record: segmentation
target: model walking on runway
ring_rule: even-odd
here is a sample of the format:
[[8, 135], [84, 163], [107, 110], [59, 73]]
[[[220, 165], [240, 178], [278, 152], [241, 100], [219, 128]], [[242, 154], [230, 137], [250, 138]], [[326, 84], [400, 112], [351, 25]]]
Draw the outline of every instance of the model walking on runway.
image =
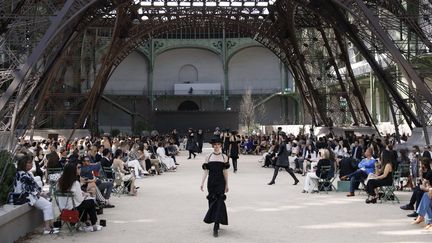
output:
[[277, 154], [277, 158], [276, 163], [274, 167], [274, 172], [272, 180], [267, 185], [271, 185], [275, 184], [275, 181], [279, 171], [279, 168], [283, 168], [291, 175], [294, 180], [294, 185], [297, 185], [299, 181], [296, 177], [293, 171], [289, 166], [288, 152], [286, 146], [287, 146], [288, 138], [285, 134], [282, 134], [278, 137], [280, 137], [280, 141], [283, 141], [280, 144], [278, 153]]
[[205, 215], [204, 222], [209, 224], [214, 223], [213, 234], [214, 237], [218, 237], [219, 224], [228, 225], [228, 220], [225, 202], [226, 197], [225, 195], [228, 191], [228, 171], [229, 165], [227, 156], [222, 153], [222, 140], [219, 138], [214, 138], [210, 141], [214, 150], [210, 155], [208, 155], [206, 160], [202, 167], [204, 171], [201, 184], [201, 191], [204, 191], [204, 184], [207, 177], [208, 177], [207, 184], [208, 193], [207, 200], [208, 198], [209, 208], [207, 214]]

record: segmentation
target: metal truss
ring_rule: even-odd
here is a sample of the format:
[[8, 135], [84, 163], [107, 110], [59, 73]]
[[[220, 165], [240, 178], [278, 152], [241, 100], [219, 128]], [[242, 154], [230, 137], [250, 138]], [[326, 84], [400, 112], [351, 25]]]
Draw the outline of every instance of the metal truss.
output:
[[[205, 0], [199, 1], [179, 0], [123, 0], [13, 1], [0, 1], [0, 60], [0, 130], [13, 132], [18, 124], [24, 128], [30, 126], [39, 126], [48, 120], [61, 120], [65, 115], [76, 121], [73, 127], [85, 127], [92, 119], [92, 113], [97, 110], [98, 102], [110, 76], [118, 65], [136, 48], [177, 29], [210, 28], [216, 31], [232, 31], [253, 38], [271, 50], [290, 68], [299, 91], [315, 125], [375, 125], [367, 106], [351, 66], [348, 48], [356, 48], [385, 89], [391, 105], [393, 120], [397, 121], [396, 116], [401, 115], [409, 125], [423, 126], [432, 124], [432, 94], [430, 86], [412, 65], [414, 59], [431, 51], [432, 45], [432, 2], [425, 0], [301, 0], [251, 1]], [[65, 74], [68, 66], [73, 66], [75, 71], [73, 88], [69, 89]], [[88, 83], [84, 92], [80, 88], [81, 79]], [[341, 106], [341, 99], [346, 100], [347, 106]]]

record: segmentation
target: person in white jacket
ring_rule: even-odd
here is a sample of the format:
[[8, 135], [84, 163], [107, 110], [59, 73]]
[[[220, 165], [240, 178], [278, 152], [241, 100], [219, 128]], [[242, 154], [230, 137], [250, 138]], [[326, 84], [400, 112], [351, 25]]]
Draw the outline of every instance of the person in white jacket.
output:
[[174, 162], [173, 158], [170, 157], [166, 155], [165, 149], [163, 146], [163, 142], [161, 141], [159, 142], [158, 143], [158, 147], [156, 151], [157, 155], [160, 159], [161, 163], [165, 164], [168, 169], [171, 170], [175, 170], [176, 168], [175, 162]]

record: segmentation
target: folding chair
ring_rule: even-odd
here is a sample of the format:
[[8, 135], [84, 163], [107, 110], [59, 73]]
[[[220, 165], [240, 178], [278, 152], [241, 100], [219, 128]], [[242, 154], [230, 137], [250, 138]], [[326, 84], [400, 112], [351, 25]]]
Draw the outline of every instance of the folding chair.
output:
[[162, 171], [165, 172], [169, 171], [167, 166], [162, 162], [162, 160], [158, 154], [156, 152], [155, 156], [156, 158], [159, 162], [159, 166]]
[[[393, 181], [392, 185], [388, 186], [383, 186], [379, 188], [379, 195], [380, 193], [382, 194], [380, 198], [381, 203], [389, 201], [400, 203], [399, 199], [394, 193], [394, 191], [396, 191], [399, 180], [400, 182], [401, 171], [399, 168], [397, 171], [393, 172]], [[396, 186], [395, 184], [396, 182]]]
[[100, 176], [99, 178], [103, 181], [105, 182], [109, 182], [113, 183], [114, 186], [112, 191], [113, 195], [115, 195], [119, 197], [121, 196], [122, 192], [117, 189], [119, 189], [116, 185], [116, 174], [112, 167], [107, 167], [103, 166], [101, 171]]
[[[74, 196], [73, 192], [69, 192], [63, 193], [64, 192], [55, 191], [53, 195], [54, 195], [55, 201], [60, 213], [59, 217], [62, 223], [62, 225], [67, 225], [68, 228], [71, 235], [72, 235], [74, 231], [78, 231], [80, 227], [85, 225], [85, 224], [81, 222], [82, 215], [78, 215], [78, 221], [76, 218], [72, 218], [62, 217], [62, 215], [66, 212], [63, 210], [67, 210], [71, 205], [72, 207], [73, 208], [68, 210], [77, 210], [74, 200]], [[64, 206], [64, 208], [61, 207]]]
[[122, 179], [121, 174], [118, 170], [113, 170], [114, 176], [114, 182], [113, 193], [120, 197], [123, 194], [127, 194], [129, 193], [128, 188], [131, 184], [131, 181], [123, 181], [123, 177]]
[[332, 170], [332, 166], [330, 165], [328, 166], [321, 166], [321, 171], [320, 176], [319, 174], [320, 179], [318, 179], [318, 191], [325, 191], [328, 195], [328, 191], [335, 190], [336, 192], [336, 189], [332, 183], [334, 176], [328, 176], [324, 178], [321, 178], [321, 175], [325, 174], [329, 175], [330, 174]]

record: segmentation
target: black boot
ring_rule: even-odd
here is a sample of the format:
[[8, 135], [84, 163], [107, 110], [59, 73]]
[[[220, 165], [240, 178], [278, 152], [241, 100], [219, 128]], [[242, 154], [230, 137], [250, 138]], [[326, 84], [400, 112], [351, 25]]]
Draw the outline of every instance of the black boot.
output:
[[234, 160], [235, 159], [232, 160], [233, 164], [233, 170], [235, 174], [237, 171], [237, 160], [236, 159]]
[[214, 225], [213, 234], [214, 237], [218, 237], [219, 223], [215, 223]]
[[270, 183], [268, 183], [268, 185], [272, 185], [275, 184], [275, 180], [277, 176], [279, 171], [279, 167], [277, 166], [275, 166], [274, 170], [274, 174], [272, 179]]
[[296, 177], [294, 173], [291, 168], [286, 168], [286, 171], [291, 175], [294, 180], [294, 184], [292, 185], [297, 185], [299, 181]]

